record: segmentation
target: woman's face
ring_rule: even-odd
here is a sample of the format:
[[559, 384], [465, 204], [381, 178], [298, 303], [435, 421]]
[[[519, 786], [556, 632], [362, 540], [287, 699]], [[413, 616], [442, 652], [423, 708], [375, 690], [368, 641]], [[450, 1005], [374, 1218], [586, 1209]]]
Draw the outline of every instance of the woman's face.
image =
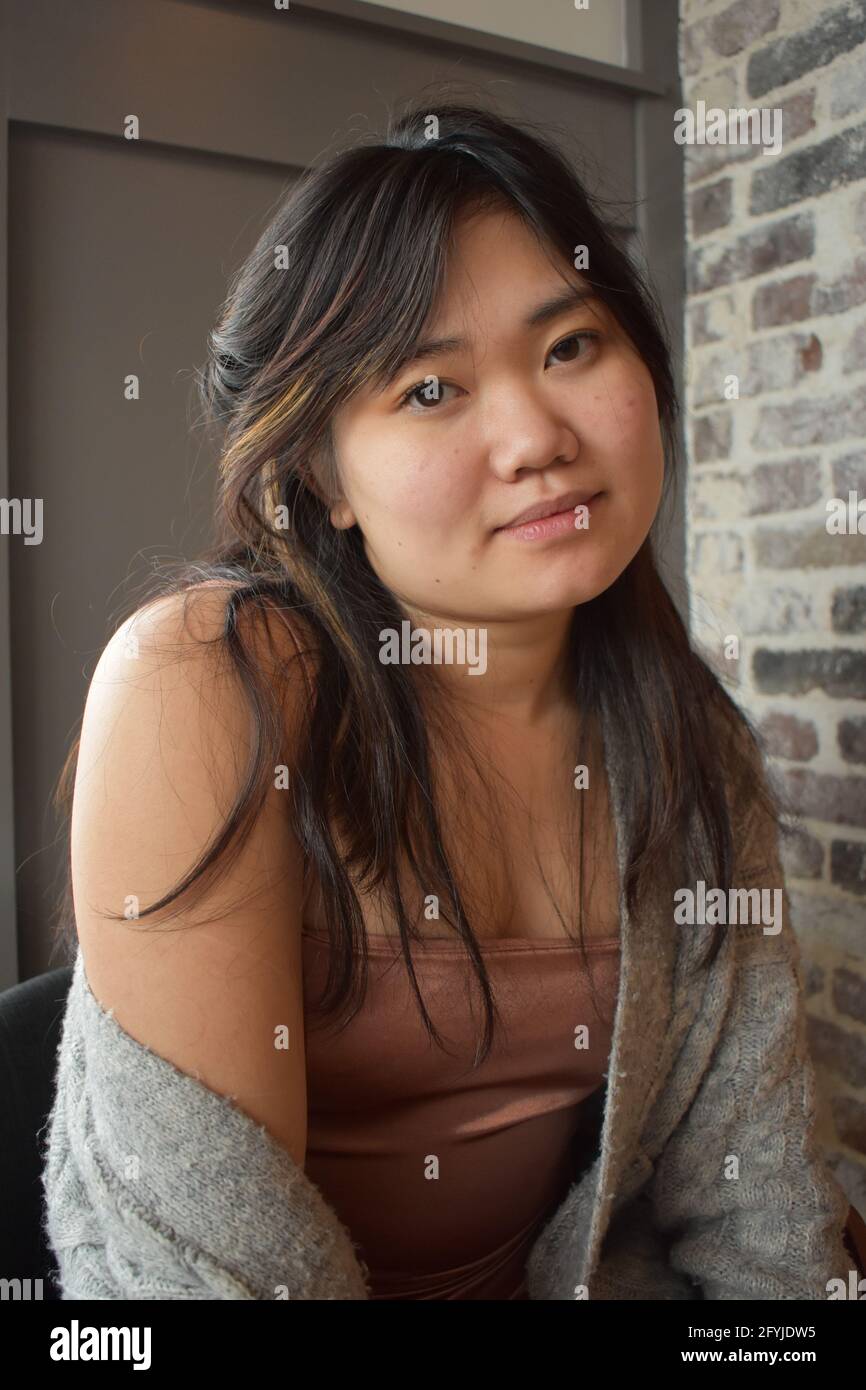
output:
[[[458, 226], [441, 302], [424, 338], [462, 340], [408, 364], [386, 388], [368, 388], [352, 398], [334, 416], [334, 438], [342, 498], [331, 508], [331, 522], [340, 528], [359, 524], [370, 565], [409, 610], [465, 625], [524, 618], [573, 608], [609, 588], [638, 551], [650, 528], [660, 500], [664, 464], [656, 398], [650, 373], [604, 304], [594, 300], [539, 314], [541, 307], [570, 288], [589, 289], [578, 272], [560, 276], [516, 214], [489, 212], [464, 219]], [[516, 531], [500, 529], [526, 510], [573, 492], [558, 523]]]

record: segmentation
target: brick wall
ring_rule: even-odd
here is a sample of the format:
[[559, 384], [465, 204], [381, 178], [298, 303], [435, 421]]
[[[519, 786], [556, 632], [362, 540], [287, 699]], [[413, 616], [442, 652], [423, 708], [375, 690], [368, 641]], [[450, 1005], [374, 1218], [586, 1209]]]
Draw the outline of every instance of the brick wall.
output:
[[866, 0], [680, 0], [680, 53], [684, 108], [781, 110], [781, 152], [764, 154], [760, 143], [728, 142], [684, 145], [688, 227], [686, 352], [688, 476], [687, 529], [692, 634], [730, 679], [731, 692], [756, 718], [784, 791], [797, 811], [798, 833], [784, 853], [787, 881], [807, 979], [810, 1041], [822, 1091], [821, 1137], [838, 1178], [859, 1209], [866, 1214], [866, 699], [866, 534], [829, 530], [828, 500], [862, 502], [861, 526], [866, 533]]

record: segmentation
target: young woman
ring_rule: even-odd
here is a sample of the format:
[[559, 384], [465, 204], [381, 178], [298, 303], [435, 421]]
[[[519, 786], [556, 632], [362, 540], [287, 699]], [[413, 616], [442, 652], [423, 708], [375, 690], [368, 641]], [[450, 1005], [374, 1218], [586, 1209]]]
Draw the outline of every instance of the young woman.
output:
[[[123, 624], [105, 648], [90, 688], [78, 750], [72, 817], [72, 884], [86, 1046], [59, 1084], [83, 1094], [109, 1032], [124, 1059], [92, 1104], [132, 1105], [145, 1076], [189, 1099], [186, 1126], [217, 1096], [231, 1100], [308, 1183], [348, 1231], [375, 1298], [639, 1297], [818, 1296], [850, 1263], [840, 1241], [845, 1202], [813, 1146], [813, 1094], [790, 936], [726, 920], [674, 928], [674, 891], [702, 881], [720, 890], [777, 886], [776, 813], [750, 728], [691, 644], [654, 562], [653, 537], [676, 467], [675, 390], [660, 309], [576, 176], [543, 136], [479, 109], [411, 108], [380, 143], [363, 143], [307, 174], [287, 197], [233, 284], [203, 372], [203, 400], [226, 432], [220, 463], [220, 536], [215, 551]], [[154, 1143], [133, 1201], [161, 1232], [206, 1251], [195, 1270], [215, 1268], [217, 1213], [246, 1198], [245, 1234], [281, 1203], [222, 1166], [199, 1194], [202, 1230], [151, 1173], [170, 1159], [176, 1112], [150, 1095], [134, 1144]], [[74, 1276], [59, 1177], [48, 1181], [49, 1215], [69, 1291], [145, 1297], [134, 1257]], [[91, 1223], [108, 1251], [128, 1205], [116, 1144], [112, 1184], [91, 1190]], [[242, 1268], [230, 1249], [210, 1291], [166, 1296], [278, 1296], [213, 1290], [269, 1287], [262, 1257]], [[647, 1189], [655, 1205], [623, 1206], [615, 1232], [623, 1263], [596, 1267], [614, 1202]], [[772, 1179], [790, 1196], [780, 1240], [763, 1227]], [[784, 1159], [765, 1165], [767, 1125], [793, 1135]], [[303, 1276], [288, 1296], [355, 1296]], [[772, 1013], [782, 1065], [756, 1035]], [[765, 1010], [754, 991], [754, 962], [773, 997]], [[734, 1153], [747, 1169], [739, 1184], [720, 1165]], [[759, 1069], [731, 1072], [731, 1045]], [[55, 1117], [54, 1174], [66, 1133]], [[657, 1261], [639, 1261], [651, 1231]], [[302, 1223], [280, 1233], [297, 1249]]]

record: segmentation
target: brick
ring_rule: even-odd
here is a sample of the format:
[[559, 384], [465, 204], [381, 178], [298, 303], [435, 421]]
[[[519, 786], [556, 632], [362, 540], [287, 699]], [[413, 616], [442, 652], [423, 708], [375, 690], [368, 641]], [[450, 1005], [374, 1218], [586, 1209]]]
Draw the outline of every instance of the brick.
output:
[[717, 60], [736, 56], [777, 27], [779, 12], [779, 0], [763, 0], [762, 7], [756, 7], [752, 0], [736, 0], [716, 15], [708, 17], [700, 10], [695, 14], [693, 22], [689, 22], [689, 16], [681, 10], [682, 69], [687, 76], [694, 76], [704, 69], [714, 66]]
[[837, 741], [841, 755], [845, 761], [860, 764], [866, 763], [866, 718], [859, 717], [840, 720], [837, 729]]
[[792, 921], [798, 936], [807, 951], [813, 942], [815, 950], [829, 950], [862, 957], [864, 941], [864, 915], [863, 904], [859, 899], [828, 888], [826, 893], [814, 891], [814, 886], [801, 890], [795, 885], [789, 885], [789, 895]]
[[752, 301], [752, 325], [756, 328], [772, 328], [809, 318], [816, 318], [825, 314], [843, 314], [866, 302], [866, 256], [859, 256], [831, 281], [820, 281], [813, 274], [801, 275], [760, 286]]
[[788, 569], [811, 569], [866, 564], [866, 535], [858, 533], [831, 534], [827, 531], [825, 521], [817, 521], [799, 526], [758, 528], [752, 537], [756, 564], [761, 568]]
[[807, 1015], [807, 1040], [809, 1051], [814, 1062], [856, 1087], [866, 1085], [866, 1041], [831, 1022]]
[[813, 296], [817, 278], [813, 273], [791, 277], [783, 281], [776, 281], [762, 286], [755, 292], [752, 302], [752, 328], [757, 329], [769, 328], [802, 321], [812, 316]]
[[742, 94], [740, 63], [729, 63], [721, 67], [714, 65], [709, 69], [704, 67], [697, 82], [686, 84], [685, 95], [690, 99], [703, 99], [709, 107], [721, 107], [725, 109], [738, 105]]
[[815, 248], [815, 230], [813, 214], [800, 212], [744, 233], [734, 243], [721, 247], [704, 247], [693, 249], [689, 254], [686, 271], [687, 289], [690, 294], [704, 293], [728, 284], [777, 269], [812, 256]]
[[782, 112], [782, 145], [783, 149], [797, 139], [815, 129], [816, 125], [814, 112], [816, 91], [812, 88], [784, 98], [774, 104], [779, 106]]
[[779, 769], [794, 811], [804, 818], [861, 828], [866, 826], [866, 777], [840, 776], [797, 767]]
[[840, 276], [826, 284], [817, 283], [813, 298], [813, 314], [818, 315], [844, 313], [866, 302], [866, 254], [858, 257]]
[[823, 446], [840, 440], [862, 437], [866, 432], [866, 386], [862, 385], [838, 395], [811, 396], [785, 405], [761, 407], [758, 425], [751, 439], [753, 447], [764, 449], [787, 447], [800, 448], [815, 445]]
[[857, 326], [844, 348], [842, 358], [842, 369], [844, 374], [848, 374], [866, 369], [866, 321]]
[[690, 76], [697, 74], [705, 66], [709, 36], [707, 20], [700, 20], [695, 23], [683, 25], [681, 32], [681, 64], [685, 75]]
[[774, 40], [751, 55], [747, 67], [746, 84], [749, 97], [756, 98], [826, 66], [839, 56], [853, 50], [866, 39], [866, 0], [850, 0], [827, 10], [808, 28]]
[[[866, 895], [866, 843], [853, 841], [833, 840], [831, 844], [830, 864], [832, 882], [846, 891]], [[866, 1013], [862, 1013], [862, 1020], [866, 1023]]]
[[866, 99], [866, 54], [860, 52], [833, 73], [830, 97], [830, 116], [835, 120], [851, 115], [863, 109]]
[[826, 193], [866, 177], [866, 123], [834, 134], [825, 140], [787, 154], [763, 159], [752, 176], [749, 209], [753, 215], [766, 214]]
[[735, 471], [699, 470], [689, 479], [687, 501], [694, 520], [729, 521], [752, 515], [767, 515], [774, 511], [792, 511], [812, 505], [822, 497], [821, 469], [815, 458], [801, 458], [759, 465], [750, 473]]
[[710, 532], [697, 532], [693, 540], [693, 558], [692, 571], [695, 576], [714, 576], [743, 573], [743, 544], [740, 536], [733, 532]]
[[730, 521], [746, 515], [748, 509], [746, 497], [747, 478], [744, 474], [732, 472], [721, 473], [702, 469], [689, 479], [687, 497], [688, 507], [695, 520]]
[[[866, 1023], [866, 980], [860, 975], [846, 967], [839, 967], [833, 971], [833, 1002], [836, 1010], [862, 1023]], [[866, 891], [866, 879], [864, 879], [862, 891]], [[866, 851], [866, 846], [860, 847]]]
[[[728, 399], [738, 398], [724, 395], [724, 389], [727, 385], [726, 379], [730, 374], [742, 372], [742, 361], [739, 349], [728, 346], [724, 351], [708, 356], [704, 355], [693, 365], [692, 372], [694, 379], [692, 390], [692, 407], [696, 409]], [[696, 376], [694, 368], [698, 368]]]
[[820, 341], [814, 333], [792, 333], [750, 343], [747, 349], [747, 368], [740, 395], [753, 396], [766, 392], [790, 388], [798, 384], [803, 377], [819, 370], [823, 360], [823, 351]]
[[808, 962], [804, 961], [804, 993], [806, 998], [811, 998], [823, 991], [825, 978], [823, 969], [814, 962]]
[[781, 711], [772, 711], [764, 717], [759, 726], [760, 732], [766, 741], [768, 751], [771, 756], [800, 761], [805, 761], [815, 756], [818, 749], [818, 738], [814, 723]]
[[824, 847], [817, 838], [801, 828], [788, 828], [780, 838], [780, 858], [786, 878], [791, 877], [818, 879], [822, 875], [824, 856]]
[[763, 393], [794, 388], [805, 376], [820, 370], [824, 353], [816, 334], [790, 333], [745, 344], [745, 362], [740, 344], [727, 347], [710, 354], [702, 354], [702, 366], [693, 393], [693, 405], [698, 407], [724, 399], [728, 376], [738, 374], [739, 398], [754, 397]]
[[686, 181], [690, 185], [719, 174], [732, 164], [743, 163], [753, 160], [761, 154], [761, 147], [757, 144], [729, 144], [684, 145]]
[[866, 497], [866, 453], [856, 451], [834, 460], [832, 473], [835, 495], [846, 499], [849, 491], [856, 491]]
[[831, 617], [833, 630], [842, 633], [866, 632], [866, 586], [861, 586], [835, 590], [832, 599]]
[[704, 14], [714, 3], [720, 7], [722, 0], [681, 0], [680, 13], [685, 22], [690, 22], [700, 16], [706, 15]]
[[817, 459], [805, 457], [758, 465], [749, 476], [749, 514], [765, 514], [775, 511], [790, 511], [809, 506], [818, 501], [822, 494], [822, 487], [820, 466]]
[[[866, 1105], [856, 1098], [846, 1094], [836, 1094], [830, 1097], [834, 1123], [840, 1142], [862, 1153], [866, 1151]], [[856, 1202], [852, 1202], [861, 1214], [864, 1209], [861, 1198], [861, 1204], [858, 1208]], [[850, 1198], [851, 1194], [850, 1187], [842, 1187]]]
[[760, 693], [795, 695], [818, 689], [833, 697], [861, 699], [866, 698], [866, 653], [843, 648], [800, 650], [776, 650], [758, 647], [753, 654], [752, 673], [756, 688]]
[[764, 585], [750, 587], [749, 591], [736, 606], [737, 621], [740, 631], [745, 635], [782, 635], [802, 631], [815, 626], [816, 622], [811, 594], [792, 586], [774, 583], [771, 587]]
[[804, 343], [798, 337], [796, 347], [802, 374], [819, 370], [823, 362], [823, 349], [820, 340], [813, 332]]
[[690, 307], [690, 342], [695, 347], [710, 344], [726, 338], [732, 334], [738, 323], [733, 294], [725, 293], [714, 298], [700, 301]]
[[732, 209], [732, 179], [726, 178], [715, 183], [702, 186], [692, 192], [689, 202], [692, 235], [699, 237], [726, 226], [731, 221]]
[[737, 0], [707, 22], [707, 37], [712, 51], [723, 57], [731, 57], [750, 47], [760, 38], [777, 27], [780, 13], [779, 0], [764, 0], [760, 6], [756, 6], [753, 0]]
[[711, 411], [694, 419], [692, 427], [693, 435], [693, 457], [696, 464], [728, 458], [732, 444], [732, 419], [730, 410]]

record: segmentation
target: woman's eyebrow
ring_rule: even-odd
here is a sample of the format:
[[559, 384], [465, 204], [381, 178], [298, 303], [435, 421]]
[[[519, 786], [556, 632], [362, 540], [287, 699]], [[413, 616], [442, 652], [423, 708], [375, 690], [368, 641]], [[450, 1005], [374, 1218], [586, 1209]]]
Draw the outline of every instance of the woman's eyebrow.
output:
[[[524, 319], [523, 326], [530, 329], [551, 321], [567, 311], [581, 307], [598, 298], [591, 289], [568, 286], [567, 288], [549, 297], [536, 306]], [[459, 337], [441, 337], [422, 340], [403, 356], [393, 369], [382, 378], [380, 389], [385, 389], [408, 367], [422, 360], [433, 359], [469, 348], [469, 340]]]

